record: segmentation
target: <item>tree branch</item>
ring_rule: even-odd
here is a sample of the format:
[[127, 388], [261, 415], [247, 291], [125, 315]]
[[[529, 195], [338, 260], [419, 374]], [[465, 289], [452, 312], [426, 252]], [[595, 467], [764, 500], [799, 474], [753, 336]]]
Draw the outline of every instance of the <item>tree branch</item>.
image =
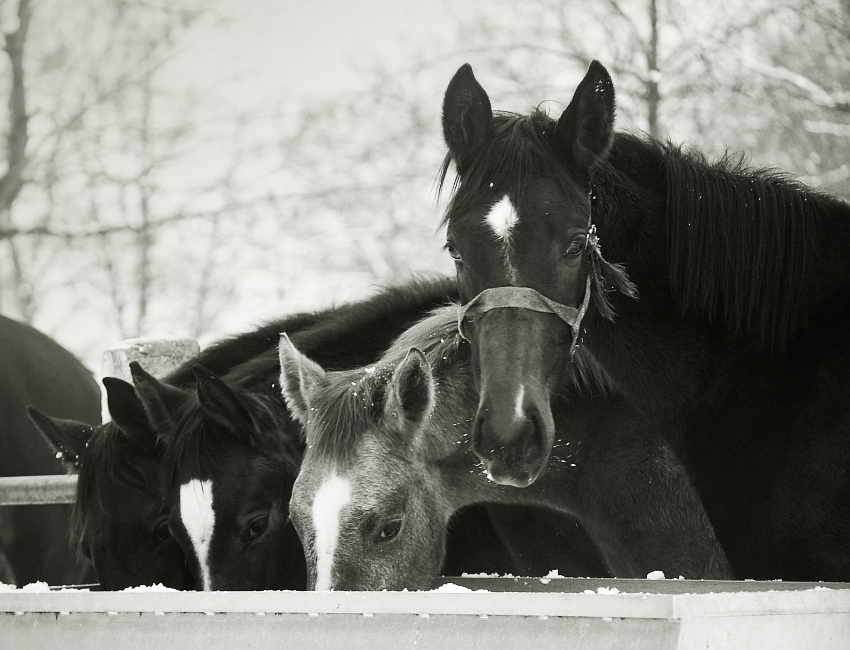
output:
[[20, 0], [18, 8], [19, 25], [16, 31], [5, 34], [4, 50], [7, 54], [11, 65], [12, 81], [9, 102], [9, 131], [7, 137], [7, 171], [0, 180], [0, 213], [8, 212], [18, 195], [23, 185], [23, 174], [26, 162], [26, 150], [28, 139], [28, 118], [26, 108], [26, 95], [23, 64], [24, 49], [31, 16], [29, 0]]

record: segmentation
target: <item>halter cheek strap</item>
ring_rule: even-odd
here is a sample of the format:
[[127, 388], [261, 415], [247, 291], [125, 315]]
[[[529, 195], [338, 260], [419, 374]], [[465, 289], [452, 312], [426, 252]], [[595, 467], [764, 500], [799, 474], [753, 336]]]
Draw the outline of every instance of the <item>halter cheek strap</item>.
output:
[[458, 308], [458, 331], [463, 338], [469, 340], [466, 334], [464, 324], [468, 320], [472, 320], [489, 311], [501, 308], [519, 308], [544, 313], [552, 313], [569, 325], [572, 331], [572, 339], [570, 354], [574, 354], [578, 341], [582, 318], [586, 313], [590, 298], [590, 288], [591, 278], [588, 274], [583, 300], [578, 308], [561, 304], [544, 296], [532, 288], [508, 286], [485, 289], [467, 304]]

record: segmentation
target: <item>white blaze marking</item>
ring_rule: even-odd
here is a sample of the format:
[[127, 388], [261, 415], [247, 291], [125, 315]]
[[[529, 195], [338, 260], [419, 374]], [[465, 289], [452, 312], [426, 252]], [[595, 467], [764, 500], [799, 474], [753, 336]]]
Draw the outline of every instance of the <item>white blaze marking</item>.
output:
[[312, 509], [313, 526], [315, 531], [315, 545], [317, 568], [315, 591], [329, 591], [332, 587], [332, 574], [334, 557], [339, 535], [341, 510], [349, 503], [351, 496], [351, 489], [349, 481], [339, 476], [335, 473], [331, 473], [316, 493]]
[[524, 386], [520, 385], [515, 406], [515, 420], [522, 420], [524, 417], [523, 403], [524, 397]]
[[485, 219], [496, 235], [503, 241], [507, 241], [511, 230], [516, 224], [518, 220], [518, 216], [508, 196], [506, 194], [501, 200], [492, 207]]
[[180, 486], [180, 513], [182, 521], [192, 543], [201, 569], [203, 586], [204, 591], [211, 591], [209, 568], [207, 561], [209, 547], [213, 532], [215, 518], [213, 504], [212, 484], [210, 480], [201, 481], [196, 478]]

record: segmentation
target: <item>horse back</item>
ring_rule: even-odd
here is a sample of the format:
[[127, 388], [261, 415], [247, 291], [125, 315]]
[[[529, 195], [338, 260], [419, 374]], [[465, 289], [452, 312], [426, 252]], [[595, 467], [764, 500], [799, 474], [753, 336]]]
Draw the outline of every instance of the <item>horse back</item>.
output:
[[[20, 476], [64, 473], [63, 468], [48, 444], [32, 424], [26, 414], [26, 406], [31, 404], [52, 416], [97, 424], [100, 420], [100, 391], [91, 373], [70, 353], [53, 340], [28, 325], [0, 316], [0, 448], [0, 476]], [[85, 570], [84, 565], [71, 550], [69, 539], [69, 505], [51, 505], [47, 506], [11, 506], [0, 508], [0, 540], [18, 585], [40, 580], [53, 584], [66, 584], [80, 581]]]

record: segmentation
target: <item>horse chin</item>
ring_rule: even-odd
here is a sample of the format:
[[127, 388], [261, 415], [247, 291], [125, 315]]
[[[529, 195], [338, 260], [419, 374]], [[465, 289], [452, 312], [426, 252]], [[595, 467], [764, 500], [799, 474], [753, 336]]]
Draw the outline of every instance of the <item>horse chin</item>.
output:
[[526, 488], [535, 482], [545, 471], [545, 462], [542, 469], [535, 474], [525, 471], [513, 472], [512, 468], [508, 468], [498, 461], [494, 461], [489, 463], [485, 463], [487, 478], [494, 483], [501, 485], [519, 488]]

